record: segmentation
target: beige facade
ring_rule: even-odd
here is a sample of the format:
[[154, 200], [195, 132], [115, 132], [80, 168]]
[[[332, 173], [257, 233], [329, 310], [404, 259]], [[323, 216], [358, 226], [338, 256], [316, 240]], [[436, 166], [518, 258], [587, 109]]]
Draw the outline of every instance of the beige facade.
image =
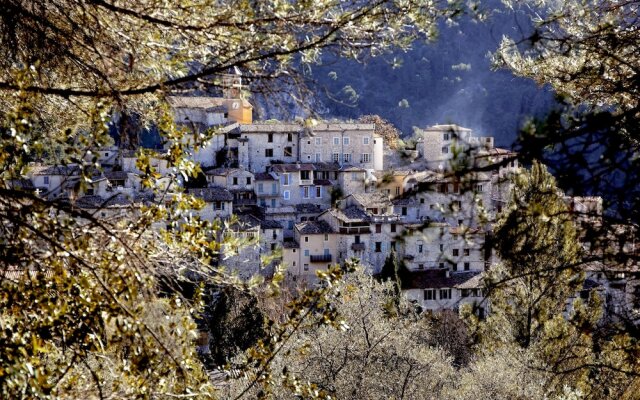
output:
[[337, 256], [337, 242], [338, 234], [334, 232], [330, 225], [323, 221], [310, 221], [301, 223], [295, 225], [294, 245], [285, 246], [285, 255], [284, 260], [287, 264], [288, 272], [292, 275], [299, 277], [309, 282], [313, 282], [316, 276], [317, 270], [325, 270], [332, 265], [338, 263]]
[[238, 158], [239, 164], [245, 166], [245, 168], [255, 173], [262, 172], [266, 172], [267, 168], [275, 162], [286, 163], [293, 163], [298, 161], [298, 140], [299, 134], [302, 128], [299, 124], [265, 123], [260, 124], [244, 125], [239, 127], [238, 150]]
[[427, 163], [428, 168], [432, 170], [441, 171], [450, 170], [452, 162], [455, 162], [456, 158], [464, 158], [469, 152], [474, 153], [483, 150], [488, 150], [494, 148], [494, 139], [491, 137], [474, 137], [470, 129], [461, 127], [454, 124], [448, 125], [437, 125], [426, 128], [424, 132], [422, 144], [423, 148], [422, 154]]
[[300, 161], [305, 163], [320, 162], [335, 162], [342, 167], [349, 166], [354, 166], [370, 170], [375, 170], [376, 151], [382, 150], [374, 144], [374, 140], [381, 139], [374, 134], [375, 125], [371, 124], [342, 123], [338, 124], [319, 124], [305, 131], [305, 135], [300, 138]]

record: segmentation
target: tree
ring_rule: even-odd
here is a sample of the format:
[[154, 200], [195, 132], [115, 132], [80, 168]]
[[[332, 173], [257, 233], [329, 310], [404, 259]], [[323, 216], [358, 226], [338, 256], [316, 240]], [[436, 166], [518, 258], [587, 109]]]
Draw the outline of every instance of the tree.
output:
[[[294, 331], [272, 362], [270, 372], [261, 380], [262, 384], [248, 394], [253, 397], [267, 394], [274, 398], [289, 398], [296, 396], [307, 398], [330, 398], [350, 399], [373, 398], [444, 398], [450, 381], [454, 376], [454, 371], [444, 353], [428, 345], [429, 329], [420, 316], [414, 313], [412, 305], [402, 299], [399, 304], [400, 313], [393, 316], [387, 313], [388, 304], [394, 301], [390, 282], [378, 283], [361, 269], [343, 277], [325, 294], [332, 298], [339, 324], [331, 325], [319, 321]], [[235, 399], [246, 385], [240, 380], [231, 383], [224, 396]]]
[[205, 315], [208, 329], [211, 355], [216, 365], [223, 366], [231, 357], [255, 344], [259, 339], [263, 339], [266, 334], [266, 318], [258, 307], [258, 300], [250, 293], [243, 292], [232, 286], [222, 287], [213, 294], [215, 301], [208, 303], [208, 311]]
[[[638, 1], [608, 1], [527, 2], [527, 6], [534, 5], [536, 29], [522, 37], [503, 40], [497, 59], [500, 64], [523, 76], [531, 77], [541, 84], [550, 84], [561, 98], [561, 105], [547, 117], [530, 122], [522, 132], [517, 144], [520, 155], [524, 160], [539, 159], [548, 165], [562, 187], [570, 194], [603, 196], [603, 213], [596, 209], [576, 213], [585, 223], [581, 228], [582, 241], [589, 244], [589, 258], [601, 264], [605, 273], [611, 268], [630, 269], [639, 261], [635, 245], [640, 217], [638, 212], [640, 179], [638, 161], [640, 134], [639, 79], [640, 59], [638, 21]], [[617, 324], [607, 323], [606, 328], [593, 334], [597, 347], [613, 352], [615, 356], [602, 356], [590, 367], [593, 375], [601, 374], [601, 380], [615, 380], [608, 372], [615, 371], [628, 377], [637, 377], [640, 367], [636, 361], [639, 341], [637, 316], [621, 315]], [[626, 395], [635, 390], [633, 384]], [[609, 365], [615, 359], [616, 366]]]
[[375, 124], [375, 133], [383, 138], [385, 144], [391, 149], [397, 149], [400, 138], [400, 133], [397, 128], [393, 126], [390, 122], [384, 119], [378, 115], [365, 115], [358, 118], [358, 122], [363, 123], [371, 124]]
[[[602, 315], [602, 304], [599, 295], [594, 292], [583, 292], [584, 273], [582, 260], [583, 252], [578, 242], [575, 223], [552, 177], [541, 163], [534, 163], [532, 170], [516, 176], [509, 204], [495, 226], [494, 245], [502, 262], [489, 270], [485, 279], [491, 312], [485, 322], [479, 322], [481, 349], [491, 357], [496, 351], [505, 351], [517, 355], [526, 353], [528, 366], [545, 372], [545, 392], [560, 394], [566, 385], [591, 396], [615, 395], [603, 381], [629, 382], [627, 374], [635, 368], [614, 341], [597, 336], [598, 324]], [[586, 298], [580, 298], [579, 293], [586, 293]], [[602, 366], [601, 370], [594, 369], [596, 365]], [[603, 366], [612, 361], [608, 367]]]
[[[191, 212], [204, 204], [175, 188], [179, 180], [195, 177], [201, 169], [190, 160], [183, 130], [177, 128], [163, 98], [172, 90], [222, 88], [220, 75], [237, 66], [245, 79], [268, 83], [297, 76], [294, 61], [304, 66], [317, 61], [322, 50], [353, 57], [378, 54], [395, 45], [405, 48], [416, 38], [431, 36], [437, 17], [450, 15], [447, 6], [419, 1], [287, 2], [211, 1], [170, 3], [154, 0], [124, 2], [107, 0], [87, 1], [4, 1], [0, 24], [0, 150], [0, 265], [2, 290], [0, 320], [0, 397], [114, 397], [213, 396], [213, 389], [191, 345], [195, 328], [190, 318], [201, 311], [200, 298], [160, 297], [157, 282], [192, 277], [218, 284], [243, 285], [222, 271], [211, 269], [211, 260], [218, 257], [223, 244], [214, 240], [221, 225], [196, 218]], [[148, 150], [137, 150], [141, 182], [149, 192], [131, 204], [125, 217], [106, 220], [82, 208], [71, 198], [46, 198], [15, 188], [12, 182], [29, 174], [31, 161], [55, 152], [61, 166], [77, 169], [77, 184], [84, 189], [102, 168], [94, 151], [110, 142], [107, 126], [115, 114], [140, 116], [142, 125], [153, 122], [167, 147], [162, 157], [173, 171], [162, 186]], [[119, 130], [125, 136], [129, 118], [121, 117]]]

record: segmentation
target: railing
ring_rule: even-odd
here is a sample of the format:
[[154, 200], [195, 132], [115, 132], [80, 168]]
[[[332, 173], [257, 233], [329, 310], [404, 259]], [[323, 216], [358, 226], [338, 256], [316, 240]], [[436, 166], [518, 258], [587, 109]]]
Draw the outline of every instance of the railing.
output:
[[386, 215], [382, 216], [378, 215], [374, 215], [370, 217], [373, 223], [383, 223], [388, 222], [401, 221], [401, 216], [397, 215]]
[[369, 234], [370, 232], [370, 228], [371, 227], [368, 226], [364, 227], [340, 227], [339, 229], [339, 233], [342, 234]]
[[311, 255], [310, 257], [310, 261], [313, 262], [331, 262], [332, 258], [331, 254], [324, 254], [320, 255]]
[[351, 249], [354, 251], [363, 251], [367, 248], [366, 247], [365, 243], [354, 243], [351, 245]]

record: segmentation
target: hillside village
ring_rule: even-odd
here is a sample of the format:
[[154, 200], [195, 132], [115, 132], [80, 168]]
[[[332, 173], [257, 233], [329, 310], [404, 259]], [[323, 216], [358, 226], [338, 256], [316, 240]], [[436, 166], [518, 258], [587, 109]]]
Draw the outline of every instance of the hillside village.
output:
[[[325, 122], [312, 125], [277, 121], [253, 122], [251, 104], [240, 96], [239, 83], [225, 90], [223, 97], [170, 97], [175, 123], [190, 130], [193, 139], [213, 127], [216, 131], [206, 145], [192, 152], [193, 159], [202, 166], [203, 180], [181, 182], [182, 188], [166, 187], [169, 195], [182, 189], [205, 202], [205, 207], [195, 212], [203, 219], [232, 221], [219, 232], [220, 238], [230, 236], [246, 240], [247, 246], [226, 247], [215, 262], [246, 277], [256, 274], [271, 276], [277, 263], [285, 266], [287, 282], [298, 285], [312, 284], [319, 270], [356, 258], [371, 274], [379, 274], [389, 258], [404, 263], [410, 274], [401, 284], [405, 295], [426, 310], [457, 310], [462, 304], [471, 303], [480, 318], [489, 311], [484, 300], [482, 277], [484, 271], [499, 260], [485, 243], [491, 235], [492, 223], [509, 198], [510, 177], [521, 169], [516, 153], [495, 147], [492, 136], [476, 136], [471, 130], [452, 124], [426, 127], [414, 148], [398, 150], [394, 157], [402, 157], [402, 165], [389, 169], [384, 139], [376, 134], [376, 125], [350, 122]], [[95, 149], [101, 168], [89, 184], [79, 185], [80, 167], [33, 164], [26, 179], [12, 182], [17, 189], [32, 190], [45, 198], [63, 198], [100, 218], [120, 218], [138, 212], [140, 206], [159, 199], [141, 186], [136, 151], [110, 147]], [[603, 290], [612, 306], [636, 308], [637, 269], [620, 271], [593, 264], [588, 272], [584, 290]], [[602, 212], [602, 199], [590, 197], [565, 197], [572, 211], [599, 216]], [[162, 175], [171, 175], [161, 149], [152, 156], [152, 165]], [[453, 173], [463, 162], [470, 172], [460, 176]]]

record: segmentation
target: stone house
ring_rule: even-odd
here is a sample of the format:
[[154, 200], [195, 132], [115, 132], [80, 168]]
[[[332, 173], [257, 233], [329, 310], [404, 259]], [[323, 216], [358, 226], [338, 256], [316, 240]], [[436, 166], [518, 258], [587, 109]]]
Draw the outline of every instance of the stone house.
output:
[[325, 269], [338, 262], [337, 258], [337, 241], [338, 233], [326, 222], [321, 220], [319, 221], [312, 221], [302, 222], [295, 225], [295, 233], [293, 243], [284, 247], [284, 261], [288, 268], [288, 272], [292, 275], [296, 276], [303, 280], [310, 282], [314, 282], [316, 275], [316, 271]]
[[260, 220], [254, 216], [250, 215], [239, 215], [234, 223], [224, 226], [219, 238], [221, 244], [220, 253], [219, 265], [239, 274], [239, 276], [245, 279], [257, 274], [261, 272], [261, 237]]
[[451, 164], [458, 157], [472, 156], [481, 150], [488, 150], [494, 148], [494, 141], [493, 137], [474, 137], [470, 129], [461, 127], [454, 124], [436, 125], [426, 128], [423, 132], [423, 156], [429, 169], [436, 171], [445, 171], [451, 169]]
[[209, 221], [219, 218], [225, 219], [230, 217], [234, 213], [233, 204], [234, 198], [230, 191], [223, 187], [219, 186], [210, 186], [212, 187], [203, 188], [189, 189], [188, 194], [201, 199], [205, 202], [205, 206], [201, 210], [197, 210], [196, 213], [203, 219]]
[[460, 306], [464, 304], [471, 304], [474, 308], [476, 315], [483, 319], [487, 312], [488, 305], [483, 293], [482, 272], [463, 272], [453, 273], [445, 269], [428, 270], [412, 272], [408, 280], [402, 282], [402, 290], [405, 297], [427, 311], [459, 310]]
[[447, 269], [453, 272], [462, 271], [483, 271], [491, 259], [484, 246], [485, 242], [485, 232], [475, 229], [467, 229], [456, 227], [452, 227], [444, 223], [428, 223], [427, 225], [421, 224], [407, 224], [403, 227], [405, 231], [401, 241], [397, 245], [397, 254], [402, 259], [409, 270], [442, 269]]
[[254, 188], [254, 174], [242, 168], [218, 168], [204, 171], [208, 185], [213, 186], [218, 186], [226, 188], [233, 196], [234, 206], [238, 207], [241, 206], [252, 205], [256, 203]]
[[69, 197], [74, 195], [74, 192], [80, 179], [80, 168], [76, 165], [55, 166], [43, 165], [34, 165], [29, 168], [27, 175], [31, 180], [37, 191], [41, 195], [48, 198], [63, 197]]
[[261, 172], [266, 172], [267, 167], [275, 163], [296, 163], [299, 159], [298, 139], [302, 128], [299, 124], [291, 123], [256, 123], [258, 124], [244, 125], [239, 126], [236, 132], [238, 137], [237, 142], [238, 163], [254, 173]]
[[452, 225], [463, 225], [475, 227], [479, 225], [484, 221], [493, 217], [492, 182], [489, 174], [482, 172], [474, 172], [468, 174], [461, 180], [455, 177], [435, 173], [427, 175], [419, 179], [414, 192], [420, 207], [419, 218], [448, 223]]
[[341, 167], [354, 166], [369, 170], [383, 170], [383, 139], [374, 133], [375, 124], [343, 123], [321, 123], [305, 130], [300, 139], [300, 162], [331, 162], [338, 163]]
[[273, 173], [260, 172], [254, 174], [255, 185], [254, 185], [255, 193], [258, 205], [264, 208], [275, 208], [280, 206], [281, 204], [280, 182], [277, 175]]
[[314, 172], [316, 168], [315, 164], [301, 163], [294, 163], [292, 164], [276, 164], [271, 167], [271, 171], [279, 178], [281, 197], [279, 202], [283, 205], [313, 204], [330, 206], [331, 202], [331, 191], [332, 186], [330, 180], [314, 179]]

